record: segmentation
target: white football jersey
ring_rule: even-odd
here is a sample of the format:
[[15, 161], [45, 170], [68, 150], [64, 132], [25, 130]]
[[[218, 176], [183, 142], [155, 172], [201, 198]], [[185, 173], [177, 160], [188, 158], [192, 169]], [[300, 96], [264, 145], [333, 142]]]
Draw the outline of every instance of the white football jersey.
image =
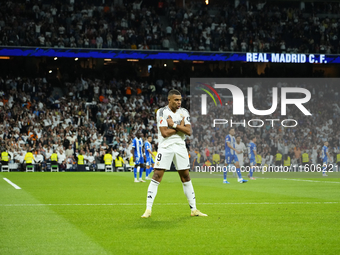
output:
[[239, 145], [236, 141], [235, 145], [235, 149], [241, 152], [242, 153], [236, 154], [239, 160], [243, 160], [243, 155], [247, 150], [247, 149], [244, 143], [242, 142], [241, 141]]
[[177, 109], [176, 113], [172, 112], [170, 108], [168, 106], [158, 109], [157, 114], [156, 112], [157, 118], [158, 137], [159, 147], [166, 147], [172, 144], [181, 144], [185, 145], [185, 134], [179, 131], [175, 134], [165, 138], [162, 135], [160, 131], [160, 127], [168, 127], [167, 119], [168, 119], [170, 115], [175, 124], [180, 125], [181, 121], [184, 116], [184, 123], [185, 125], [190, 124], [190, 117], [189, 113], [185, 108], [181, 108]]

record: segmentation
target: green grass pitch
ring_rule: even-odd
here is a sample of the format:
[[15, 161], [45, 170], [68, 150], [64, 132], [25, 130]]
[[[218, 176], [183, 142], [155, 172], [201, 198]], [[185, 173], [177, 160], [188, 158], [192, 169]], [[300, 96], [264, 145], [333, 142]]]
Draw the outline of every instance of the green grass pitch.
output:
[[[339, 237], [340, 229], [340, 173], [329, 173], [329, 177], [322, 178], [320, 173], [292, 173], [284, 174], [274, 173], [256, 174], [262, 178], [243, 184], [238, 184], [235, 178], [229, 177], [230, 185], [222, 184], [222, 174], [192, 173], [191, 175], [195, 191], [198, 209], [210, 216], [206, 217], [190, 217], [190, 210], [177, 173], [167, 172], [159, 187], [151, 218], [145, 219], [140, 217], [145, 209], [146, 195], [149, 182], [143, 183], [133, 183], [133, 173], [14, 173], [0, 173], [0, 254], [6, 255], [13, 254], [83, 254], [217, 254], [340, 254]], [[15, 189], [2, 178], [7, 178], [22, 189]]]

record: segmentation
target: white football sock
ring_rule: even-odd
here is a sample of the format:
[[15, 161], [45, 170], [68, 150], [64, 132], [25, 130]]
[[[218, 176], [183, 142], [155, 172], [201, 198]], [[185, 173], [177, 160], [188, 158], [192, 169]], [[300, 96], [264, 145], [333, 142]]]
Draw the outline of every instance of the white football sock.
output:
[[187, 182], [185, 182], [184, 181], [183, 186], [184, 194], [186, 195], [191, 211], [196, 210], [196, 205], [195, 194], [191, 180]]
[[159, 182], [158, 182], [153, 179], [152, 179], [150, 183], [148, 188], [147, 199], [147, 209], [152, 210], [152, 206], [155, 198], [156, 197], [158, 188]]

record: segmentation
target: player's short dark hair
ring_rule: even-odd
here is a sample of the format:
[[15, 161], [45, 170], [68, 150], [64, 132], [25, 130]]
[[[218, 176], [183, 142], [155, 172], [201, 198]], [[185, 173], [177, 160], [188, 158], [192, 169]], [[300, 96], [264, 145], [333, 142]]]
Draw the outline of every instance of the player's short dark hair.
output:
[[148, 135], [147, 138], [151, 137], [152, 139], [152, 136], [150, 135]]
[[236, 138], [240, 137], [241, 139], [241, 135], [236, 135]]
[[229, 130], [229, 133], [233, 128], [235, 131], [235, 128], [233, 127], [232, 126]]
[[169, 91], [168, 96], [169, 97], [173, 95], [181, 95], [181, 94], [178, 90], [174, 89], [173, 89]]
[[251, 135], [253, 136], [250, 136], [250, 140], [253, 140], [255, 137], [255, 135]]

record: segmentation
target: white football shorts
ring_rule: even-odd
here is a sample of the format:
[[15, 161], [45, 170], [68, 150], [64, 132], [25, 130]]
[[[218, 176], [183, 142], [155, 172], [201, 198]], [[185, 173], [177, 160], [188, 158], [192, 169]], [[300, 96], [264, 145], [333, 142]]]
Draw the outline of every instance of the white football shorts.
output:
[[155, 160], [154, 168], [157, 169], [161, 169], [170, 170], [171, 166], [171, 163], [174, 162], [174, 164], [177, 170], [183, 170], [190, 169], [189, 157], [188, 152], [184, 144], [171, 144], [165, 148], [159, 147], [157, 153]]

